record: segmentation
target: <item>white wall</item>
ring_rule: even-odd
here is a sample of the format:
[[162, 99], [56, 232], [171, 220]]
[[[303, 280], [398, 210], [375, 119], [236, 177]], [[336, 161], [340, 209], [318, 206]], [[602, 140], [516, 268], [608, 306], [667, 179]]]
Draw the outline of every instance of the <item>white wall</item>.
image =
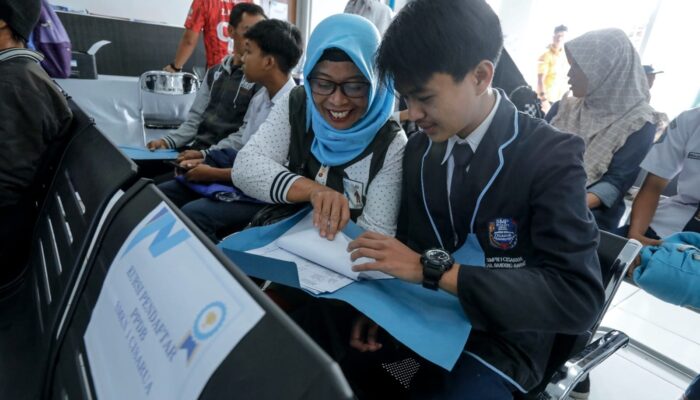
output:
[[69, 7], [70, 9], [86, 10], [94, 14], [164, 23], [169, 25], [178, 26], [183, 26], [192, 0], [50, 0], [51, 4]]

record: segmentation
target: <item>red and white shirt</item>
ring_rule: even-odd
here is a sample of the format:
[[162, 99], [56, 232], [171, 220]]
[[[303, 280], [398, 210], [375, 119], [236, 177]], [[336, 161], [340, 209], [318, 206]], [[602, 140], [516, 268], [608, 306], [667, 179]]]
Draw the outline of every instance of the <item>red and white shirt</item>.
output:
[[220, 63], [225, 56], [229, 53], [229, 48], [228, 23], [232, 9], [236, 3], [252, 2], [250, 0], [193, 0], [185, 24], [185, 28], [192, 31], [204, 33], [204, 40], [207, 62], [207, 68]]

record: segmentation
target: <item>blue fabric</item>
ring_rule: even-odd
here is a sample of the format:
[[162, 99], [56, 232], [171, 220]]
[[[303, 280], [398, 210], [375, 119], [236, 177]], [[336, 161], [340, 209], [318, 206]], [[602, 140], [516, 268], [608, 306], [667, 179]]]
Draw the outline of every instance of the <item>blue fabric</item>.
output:
[[175, 180], [200, 195], [207, 198], [224, 202], [246, 202], [260, 204], [268, 204], [249, 196], [235, 186], [218, 183], [198, 183], [187, 181], [184, 175], [175, 176]]
[[145, 148], [134, 147], [130, 146], [118, 146], [121, 151], [129, 158], [133, 160], [172, 160], [176, 159], [179, 153], [175, 150], [171, 149], [160, 149], [151, 151]]
[[[419, 285], [408, 283], [395, 278], [387, 280], [368, 280], [358, 281], [344, 287], [333, 293], [322, 294], [316, 297], [337, 299], [347, 302], [381, 326], [395, 338], [424, 358], [448, 371], [452, 369], [460, 358], [471, 330], [471, 325], [460, 304], [458, 298], [442, 291], [427, 290]], [[270, 244], [301, 220], [312, 208], [307, 207], [288, 219], [266, 226], [247, 229], [223, 240], [218, 246], [248, 275], [293, 287], [300, 288], [296, 266], [292, 263], [260, 256], [240, 253]], [[352, 238], [357, 237], [363, 230], [351, 221], [342, 232]]]
[[[348, 14], [338, 14], [325, 19], [316, 28], [311, 35], [307, 48], [307, 58], [304, 68], [305, 89], [307, 98], [307, 124], [312, 128], [315, 135], [311, 150], [314, 156], [324, 165], [333, 166], [341, 165], [352, 160], [362, 153], [391, 115], [394, 103], [393, 82], [379, 83], [373, 66], [374, 56], [380, 42], [380, 37], [376, 28], [365, 18]], [[371, 84], [367, 110], [361, 119], [351, 128], [344, 130], [336, 130], [325, 120], [314, 104], [308, 78], [324, 51], [335, 47], [345, 52]]]
[[650, 246], [644, 247], [641, 253], [642, 263], [634, 272], [634, 280], [637, 285], [651, 294], [667, 302], [682, 306], [691, 306], [700, 309], [700, 234], [693, 232], [681, 232], [673, 235], [665, 239], [661, 246]]

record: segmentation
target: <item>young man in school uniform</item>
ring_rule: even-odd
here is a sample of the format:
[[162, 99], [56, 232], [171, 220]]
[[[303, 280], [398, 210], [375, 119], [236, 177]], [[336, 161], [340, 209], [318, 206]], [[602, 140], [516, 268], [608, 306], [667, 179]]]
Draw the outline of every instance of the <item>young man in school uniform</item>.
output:
[[[494, 68], [502, 48], [502, 33], [498, 18], [484, 0], [416, 0], [403, 8], [386, 32], [376, 60], [381, 74], [395, 80], [397, 90], [407, 99], [409, 117], [423, 129], [409, 140], [404, 156], [403, 191], [396, 239], [367, 231], [348, 246], [353, 258], [368, 257], [376, 261], [355, 267], [356, 271], [377, 270], [423, 286], [428, 290], [443, 290], [458, 297], [473, 327], [464, 352], [451, 373], [425, 362], [410, 384], [416, 398], [483, 399], [511, 399], [514, 392], [527, 392], [541, 382], [557, 334], [578, 335], [591, 327], [600, 312], [604, 297], [597, 251], [598, 230], [585, 202], [584, 142], [579, 137], [558, 131], [542, 121], [518, 112], [503, 92], [491, 88]], [[363, 316], [358, 316], [348, 337], [351, 346], [363, 353], [378, 350], [375, 325]]]
[[179, 162], [187, 184], [173, 180], [162, 183], [159, 187], [192, 221], [214, 240], [217, 240], [217, 233], [226, 233], [244, 227], [250, 220], [264, 205], [260, 202], [223, 200], [220, 196], [212, 198], [204, 196], [195, 190], [190, 183], [206, 184], [217, 183], [232, 186], [231, 171], [237, 153], [265, 121], [274, 105], [297, 85], [291, 76], [291, 70], [296, 66], [303, 52], [303, 44], [300, 31], [294, 26], [285, 21], [272, 19], [259, 22], [246, 32], [245, 50], [242, 59], [246, 79], [262, 86], [251, 100], [241, 127], [203, 152], [199, 158], [189, 158]]

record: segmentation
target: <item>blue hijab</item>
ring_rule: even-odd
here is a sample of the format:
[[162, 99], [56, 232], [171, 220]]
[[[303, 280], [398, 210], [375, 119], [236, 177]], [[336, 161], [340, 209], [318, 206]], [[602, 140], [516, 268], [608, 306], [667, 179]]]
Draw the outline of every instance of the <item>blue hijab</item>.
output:
[[[304, 68], [305, 89], [307, 98], [307, 130], [310, 125], [315, 135], [311, 150], [313, 155], [324, 165], [333, 166], [341, 165], [354, 159], [362, 153], [389, 118], [393, 110], [394, 101], [393, 90], [393, 83], [387, 82], [384, 86], [379, 83], [373, 65], [374, 55], [380, 43], [380, 37], [376, 28], [365, 18], [348, 14], [338, 14], [327, 18], [318, 25], [311, 35], [307, 48], [307, 58]], [[334, 129], [323, 117], [316, 108], [310, 88], [308, 78], [324, 51], [335, 47], [345, 52], [371, 84], [368, 101], [368, 107], [361, 119], [350, 128], [345, 130]]]

